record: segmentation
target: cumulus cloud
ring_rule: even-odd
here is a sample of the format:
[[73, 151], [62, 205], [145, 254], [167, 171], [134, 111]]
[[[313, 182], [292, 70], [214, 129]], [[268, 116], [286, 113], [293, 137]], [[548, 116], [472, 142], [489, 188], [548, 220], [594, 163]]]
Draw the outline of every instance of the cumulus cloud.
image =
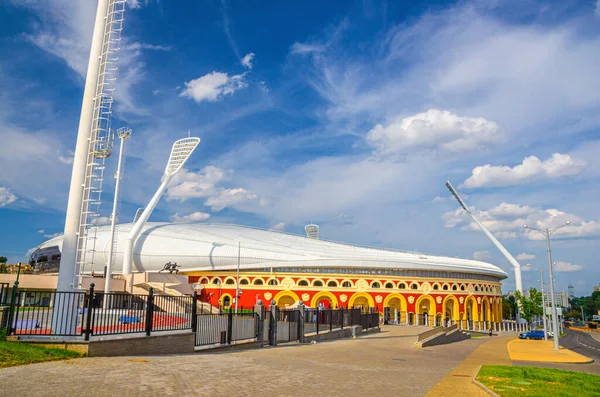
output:
[[[545, 209], [516, 204], [502, 203], [499, 205], [484, 212], [473, 207], [470, 209], [486, 228], [488, 228], [498, 239], [510, 239], [522, 236], [531, 240], [543, 240], [544, 238], [542, 234], [533, 230], [523, 228], [524, 224], [543, 229], [561, 225], [568, 221], [572, 223], [557, 230], [554, 235], [559, 238], [572, 238], [600, 236], [600, 222], [593, 220], [587, 221], [573, 214], [566, 213], [556, 209]], [[464, 230], [480, 230], [461, 207], [453, 211], [447, 212], [442, 216], [445, 226], [449, 228], [459, 226]]]
[[524, 261], [528, 260], [532, 260], [536, 258], [536, 255], [532, 254], [525, 253], [521, 253], [516, 256], [517, 261], [518, 260], [522, 260]]
[[230, 207], [243, 202], [254, 200], [258, 199], [258, 195], [250, 192], [242, 188], [237, 188], [233, 189], [221, 189], [217, 191], [217, 194], [207, 199], [204, 204], [211, 207], [212, 210], [217, 212], [222, 210], [227, 207]]
[[44, 237], [51, 239], [59, 236], [63, 234], [64, 233], [58, 232], [50, 234], [44, 234]]
[[213, 71], [212, 72], [193, 80], [184, 83], [186, 88], [180, 92], [180, 96], [192, 99], [198, 103], [204, 101], [215, 102], [220, 100], [227, 95], [233, 95], [235, 92], [248, 86], [248, 84], [245, 79], [245, 73], [231, 76], [226, 73]]
[[583, 270], [583, 266], [577, 264], [573, 264], [568, 262], [560, 261], [556, 261], [554, 269], [558, 272], [570, 272]]
[[223, 181], [226, 177], [228, 173], [222, 169], [212, 166], [207, 166], [199, 172], [195, 173], [184, 170], [176, 175], [167, 192], [167, 199], [182, 201], [195, 198], [206, 198], [204, 205], [211, 207], [212, 210], [217, 212], [222, 210], [227, 207], [235, 206], [244, 202], [258, 199], [258, 195], [241, 188], [226, 188], [217, 186], [217, 184]]
[[0, 186], [0, 208], [5, 206], [14, 202], [19, 198], [11, 192], [8, 188]]
[[248, 69], [252, 69], [253, 65], [252, 63], [255, 56], [255, 54], [253, 53], [248, 53], [240, 61], [242, 65]]
[[202, 212], [196, 212], [183, 216], [179, 216], [178, 212], [168, 218], [173, 222], [178, 223], [188, 223], [204, 221], [210, 218], [210, 214]]
[[73, 164], [74, 158], [74, 152], [70, 151], [69, 152], [67, 156], [64, 156], [59, 153], [57, 158], [59, 162], [65, 164], [70, 165], [68, 164]]
[[459, 116], [448, 111], [435, 109], [431, 109], [427, 111], [394, 121], [385, 126], [381, 124], [376, 125], [367, 133], [367, 141], [382, 152], [398, 152], [415, 148], [444, 150], [453, 152], [468, 151], [499, 140], [498, 126], [495, 122], [480, 118]]
[[481, 251], [477, 251], [473, 253], [473, 258], [474, 260], [483, 261], [491, 259], [491, 255], [489, 251], [487, 250], [483, 250]]
[[464, 182], [462, 186], [467, 188], [496, 187], [516, 185], [534, 181], [544, 180], [577, 175], [587, 166], [586, 162], [572, 158], [569, 154], [554, 153], [551, 157], [544, 161], [542, 161], [535, 156], [530, 156], [524, 159], [522, 163], [514, 167], [506, 166], [493, 166], [489, 164], [482, 166], [475, 167], [472, 171], [472, 175]]
[[285, 223], [283, 222], [279, 222], [271, 227], [270, 230], [279, 231], [283, 231], [285, 228]]
[[108, 225], [111, 224], [111, 217], [105, 216], [101, 216], [103, 217], [99, 217], [93, 218], [90, 222], [90, 224], [100, 226]]

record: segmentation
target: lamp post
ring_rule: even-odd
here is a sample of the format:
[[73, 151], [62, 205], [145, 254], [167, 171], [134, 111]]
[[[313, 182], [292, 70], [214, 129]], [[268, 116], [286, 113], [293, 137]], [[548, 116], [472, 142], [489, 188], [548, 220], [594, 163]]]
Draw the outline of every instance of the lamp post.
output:
[[540, 268], [540, 278], [541, 286], [542, 300], [543, 312], [542, 314], [544, 330], [544, 340], [546, 341], [548, 340], [547, 333], [547, 328], [546, 311], [546, 307], [544, 289], [543, 268]]
[[558, 319], [555, 300], [554, 288], [553, 264], [552, 260], [550, 242], [550, 236], [559, 229], [570, 224], [570, 221], [567, 221], [566, 223], [558, 227], [550, 229], [538, 229], [524, 224], [524, 228], [534, 230], [542, 234], [546, 238], [547, 246], [548, 257], [550, 284], [551, 301], [552, 319], [552, 327], [554, 331], [554, 338], [553, 336], [554, 348], [555, 350], [559, 350], [559, 334]]

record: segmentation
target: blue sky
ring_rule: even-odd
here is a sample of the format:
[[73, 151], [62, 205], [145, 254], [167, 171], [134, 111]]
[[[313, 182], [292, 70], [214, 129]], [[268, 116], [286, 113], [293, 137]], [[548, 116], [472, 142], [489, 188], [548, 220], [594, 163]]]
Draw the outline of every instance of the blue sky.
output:
[[[323, 239], [480, 259], [496, 264], [510, 273], [503, 289], [515, 289], [510, 266], [449, 196], [444, 184], [449, 177], [483, 221], [520, 260], [536, 269], [546, 263], [544, 242], [521, 227], [524, 222], [541, 228], [572, 221], [555, 236], [553, 250], [559, 291], [574, 283], [577, 295], [588, 294], [600, 280], [599, 258], [600, 80], [600, 4], [592, 0], [554, 2], [532, 1], [390, 2], [183, 1], [136, 0], [127, 4], [113, 127], [129, 126], [134, 131], [128, 147], [120, 221], [129, 222], [156, 190], [172, 142], [190, 132], [203, 140], [185, 169], [172, 184], [150, 220], [158, 221], [234, 223], [301, 233], [306, 222], [319, 223]], [[61, 233], [95, 9], [95, 1], [42, 0], [6, 0], [1, 3], [0, 52], [0, 252], [12, 262], [26, 259], [26, 253], [55, 233]], [[106, 183], [102, 213], [106, 221], [112, 200], [113, 180]], [[525, 271], [525, 287], [539, 285], [536, 272]], [[116, 155], [107, 162], [108, 173], [116, 169]]]

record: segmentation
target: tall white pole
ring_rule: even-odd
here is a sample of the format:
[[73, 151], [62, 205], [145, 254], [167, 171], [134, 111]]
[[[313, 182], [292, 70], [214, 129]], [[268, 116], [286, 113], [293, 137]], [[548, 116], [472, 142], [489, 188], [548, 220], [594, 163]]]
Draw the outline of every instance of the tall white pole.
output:
[[540, 268], [541, 277], [540, 282], [541, 280], [542, 303], [543, 308], [543, 312], [542, 316], [543, 316], [544, 336], [544, 340], [547, 341], [547, 329], [546, 312], [546, 308], [544, 292], [544, 283], [543, 272], [543, 268]]
[[237, 263], [236, 282], [236, 292], [235, 307], [235, 311], [237, 315], [238, 310], [239, 290], [239, 277], [240, 269], [241, 249], [241, 242], [238, 242], [238, 259]]
[[84, 91], [73, 164], [72, 174], [67, 207], [59, 273], [57, 287], [57, 291], [73, 291], [77, 285], [76, 277], [77, 245], [78, 237], [83, 235], [84, 231], [80, 223], [80, 217], [83, 205], [84, 189], [86, 185], [85, 176], [88, 157], [89, 140], [92, 127], [95, 94], [101, 58], [103, 39], [105, 31], [105, 22], [109, 0], [98, 0], [97, 10]]
[[105, 279], [105, 294], [110, 293], [111, 283], [111, 278], [113, 270], [113, 262], [115, 233], [116, 227], [119, 198], [120, 188], [120, 182], [122, 178], [125, 141], [130, 137], [131, 130], [119, 130], [120, 144], [120, 149], [116, 174], [115, 193], [114, 195], [110, 234], [108, 252], [107, 269]]
[[549, 262], [550, 284], [552, 318], [552, 322], [554, 335], [553, 337], [554, 347], [555, 350], [559, 350], [559, 333], [558, 320], [555, 300], [554, 289], [554, 285], [553, 268], [551, 252], [550, 243], [550, 231], [546, 228], [545, 233], [547, 243], [548, 259]]

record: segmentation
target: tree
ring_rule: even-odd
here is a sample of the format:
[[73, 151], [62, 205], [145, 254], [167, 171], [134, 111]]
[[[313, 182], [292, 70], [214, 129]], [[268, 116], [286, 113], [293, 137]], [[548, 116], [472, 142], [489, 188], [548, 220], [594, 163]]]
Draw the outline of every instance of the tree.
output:
[[0, 274], [4, 274], [9, 273], [8, 267], [7, 267], [6, 263], [0, 263]]
[[503, 295], [502, 302], [503, 318], [506, 319], [512, 319], [516, 316], [517, 308], [515, 297], [511, 295], [507, 297]]
[[527, 298], [518, 291], [516, 293], [516, 298], [519, 303], [521, 308], [520, 313], [521, 318], [525, 319], [526, 321], [531, 322], [534, 316], [542, 316], [542, 294], [534, 288], [529, 289], [529, 298]]
[[0, 264], [6, 264], [7, 262], [7, 258], [4, 256], [0, 256]]

